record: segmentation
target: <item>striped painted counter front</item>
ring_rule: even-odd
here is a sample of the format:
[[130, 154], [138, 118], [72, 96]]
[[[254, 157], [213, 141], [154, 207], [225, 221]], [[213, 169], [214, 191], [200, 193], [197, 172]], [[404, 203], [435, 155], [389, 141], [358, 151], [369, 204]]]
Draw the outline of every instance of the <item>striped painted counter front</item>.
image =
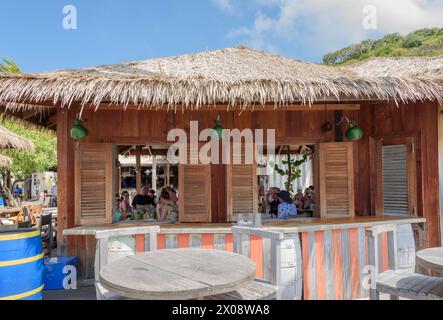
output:
[[[282, 224], [267, 225], [263, 228], [255, 229], [282, 233], [288, 239], [296, 239], [289, 248], [293, 251], [287, 251], [294, 256], [290, 261], [289, 265], [281, 268], [289, 267], [291, 263], [295, 263], [296, 270], [301, 270], [301, 278], [296, 273], [284, 281], [297, 282], [296, 286], [302, 286], [302, 298], [307, 300], [324, 299], [355, 299], [368, 297], [368, 292], [363, 286], [365, 279], [364, 267], [368, 264], [368, 247], [365, 232], [366, 228], [376, 225], [389, 224], [398, 224], [400, 232], [397, 237], [399, 249], [399, 261], [410, 261], [414, 259], [415, 249], [411, 224], [425, 222], [424, 219], [373, 219], [348, 222], [344, 220], [339, 223], [322, 223]], [[231, 225], [201, 225], [160, 226], [160, 232], [157, 236], [157, 250], [167, 249], [196, 247], [211, 249], [225, 250], [234, 252], [234, 238]], [[272, 277], [273, 262], [271, 250], [271, 239], [261, 236], [259, 232], [254, 234], [254, 228], [245, 228], [241, 243], [241, 253], [249, 257], [257, 263], [257, 278], [268, 280]], [[144, 234], [137, 234], [109, 239], [110, 250], [127, 250], [137, 254], [146, 251], [148, 244]], [[387, 235], [382, 235], [379, 242], [380, 272], [388, 269]], [[70, 229], [69, 235], [82, 234], [74, 232]], [[294, 282], [283, 285], [295, 286]]]

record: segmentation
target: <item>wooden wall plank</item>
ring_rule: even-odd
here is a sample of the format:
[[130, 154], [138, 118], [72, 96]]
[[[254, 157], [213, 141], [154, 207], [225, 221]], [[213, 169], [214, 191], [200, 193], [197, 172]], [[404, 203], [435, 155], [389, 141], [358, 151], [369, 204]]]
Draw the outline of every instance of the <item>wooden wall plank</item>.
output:
[[224, 234], [214, 234], [214, 249], [219, 250], [225, 251], [226, 249], [226, 235]]
[[263, 278], [263, 260], [262, 254], [263, 250], [262, 239], [261, 237], [253, 236], [251, 236], [250, 241], [250, 256], [252, 260], [256, 262], [257, 269], [256, 270], [256, 276], [259, 280]]
[[333, 245], [333, 249], [334, 271], [334, 285], [335, 290], [334, 300], [343, 300], [343, 275], [344, 269], [343, 271], [342, 248], [342, 237], [341, 230], [332, 230]]
[[341, 230], [342, 243], [342, 265], [343, 267], [342, 271], [343, 281], [343, 297], [346, 301], [352, 299], [351, 277], [351, 273], [350, 242], [350, 235], [348, 229]]
[[325, 298], [328, 300], [333, 300], [335, 296], [334, 277], [335, 272], [340, 273], [340, 270], [335, 270], [334, 265], [334, 252], [332, 231], [328, 230], [323, 232], [324, 241], [323, 246], [323, 254], [325, 274]]
[[178, 248], [189, 248], [190, 246], [190, 234], [180, 234], [176, 237], [178, 238], [177, 240], [178, 244]]
[[190, 247], [193, 248], [200, 248], [201, 246], [201, 235], [199, 234], [191, 234], [190, 239]]
[[360, 255], [359, 240], [358, 229], [349, 229], [350, 243], [350, 261], [351, 275], [350, 273], [352, 292], [352, 299], [356, 299], [359, 298], [360, 284], [360, 272], [359, 263]]
[[167, 234], [165, 239], [166, 245], [166, 249], [176, 249], [178, 246], [178, 242], [177, 235], [175, 234]]
[[368, 264], [368, 254], [367, 239], [366, 235], [365, 230], [364, 228], [359, 228], [358, 231], [359, 254], [359, 264], [360, 286], [360, 298], [368, 296], [368, 290], [363, 287], [364, 271], [365, 266]]

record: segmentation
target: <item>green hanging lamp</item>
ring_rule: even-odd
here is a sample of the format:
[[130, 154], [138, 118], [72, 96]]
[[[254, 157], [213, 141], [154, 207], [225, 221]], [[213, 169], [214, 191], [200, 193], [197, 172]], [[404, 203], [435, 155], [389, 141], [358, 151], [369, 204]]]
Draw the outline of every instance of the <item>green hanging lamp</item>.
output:
[[351, 122], [349, 122], [349, 127], [345, 134], [347, 138], [351, 141], [357, 141], [363, 138], [364, 134], [364, 132], [362, 128], [358, 126]]
[[89, 130], [83, 126], [83, 121], [81, 120], [76, 120], [71, 130], [71, 138], [78, 141], [88, 136], [89, 134]]
[[362, 139], [364, 135], [364, 132], [362, 128], [354, 123], [355, 122], [350, 121], [347, 117], [343, 117], [342, 120], [336, 125], [340, 125], [346, 120], [348, 123], [348, 129], [345, 134], [346, 138], [351, 141], [358, 141]]
[[215, 136], [220, 140], [222, 140], [224, 137], [224, 128], [223, 128], [221, 123], [220, 116], [218, 116], [216, 121], [216, 125], [213, 130], [214, 130], [214, 136]]

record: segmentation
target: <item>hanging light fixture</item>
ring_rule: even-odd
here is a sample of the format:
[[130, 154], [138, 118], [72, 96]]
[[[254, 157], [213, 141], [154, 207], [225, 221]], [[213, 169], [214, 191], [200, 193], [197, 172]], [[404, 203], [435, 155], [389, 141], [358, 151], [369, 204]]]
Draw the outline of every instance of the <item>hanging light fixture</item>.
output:
[[222, 127], [220, 115], [218, 115], [216, 122], [216, 124], [213, 130], [214, 130], [214, 136], [215, 136], [220, 140], [222, 140], [224, 137], [224, 131], [223, 133], [224, 128]]
[[78, 141], [88, 136], [89, 134], [89, 130], [83, 126], [83, 121], [80, 119], [78, 119], [74, 124], [71, 130], [71, 138]]
[[350, 121], [347, 117], [343, 117], [340, 123], [339, 123], [336, 125], [341, 125], [344, 121], [345, 119], [348, 123], [348, 125], [349, 127], [345, 134], [348, 140], [353, 141], [357, 141], [362, 139], [364, 135], [364, 132], [362, 128], [354, 123], [355, 122]]

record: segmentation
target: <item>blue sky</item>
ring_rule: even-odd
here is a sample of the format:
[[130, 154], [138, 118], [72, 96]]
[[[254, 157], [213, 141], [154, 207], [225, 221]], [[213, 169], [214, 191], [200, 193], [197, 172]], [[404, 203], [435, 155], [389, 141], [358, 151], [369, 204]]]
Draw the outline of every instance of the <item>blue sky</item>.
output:
[[[442, 27], [443, 1], [429, 0], [219, 0], [55, 0], [37, 1], [33, 0], [2, 0], [0, 11], [0, 57], [12, 57], [25, 72], [50, 71], [56, 69], [108, 64], [222, 48], [242, 44], [308, 61], [319, 62], [325, 53], [370, 37], [374, 38], [392, 32], [406, 33], [421, 27]], [[64, 30], [62, 23], [64, 18], [63, 9], [67, 5], [74, 5], [77, 10], [78, 30]], [[369, 4], [377, 9], [377, 29], [366, 30], [361, 26], [364, 18], [363, 8]]]

